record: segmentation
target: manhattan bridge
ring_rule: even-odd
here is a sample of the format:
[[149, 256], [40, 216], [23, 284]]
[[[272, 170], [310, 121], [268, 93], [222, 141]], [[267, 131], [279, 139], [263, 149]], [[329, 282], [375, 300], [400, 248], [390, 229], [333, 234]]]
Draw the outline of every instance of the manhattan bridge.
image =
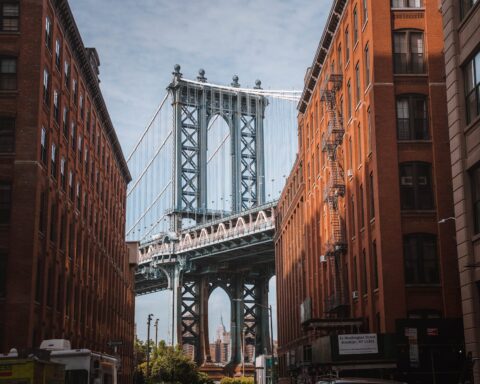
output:
[[273, 343], [270, 336], [268, 305], [268, 282], [275, 272], [273, 238], [275, 230], [274, 212], [278, 198], [295, 159], [297, 149], [296, 108], [301, 92], [264, 90], [259, 79], [252, 88], [241, 87], [238, 77], [234, 76], [230, 86], [208, 83], [204, 70], [200, 70], [195, 80], [185, 79], [176, 64], [166, 95], [127, 159], [133, 178], [127, 193], [127, 241], [140, 241], [139, 263], [135, 278], [136, 295], [143, 295], [163, 290], [172, 290], [171, 326], [175, 342], [189, 349], [198, 365], [205, 366], [211, 362], [208, 326], [208, 298], [216, 288], [222, 288], [229, 297], [231, 312], [231, 338], [230, 365], [234, 366], [244, 359], [245, 344], [254, 349], [255, 355], [270, 354]]

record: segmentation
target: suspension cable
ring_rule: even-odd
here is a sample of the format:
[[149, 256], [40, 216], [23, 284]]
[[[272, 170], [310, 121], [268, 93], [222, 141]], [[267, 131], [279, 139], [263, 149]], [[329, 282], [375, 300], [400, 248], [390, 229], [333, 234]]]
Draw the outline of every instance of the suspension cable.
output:
[[130, 154], [127, 158], [127, 163], [131, 160], [132, 156], [133, 156], [151, 127], [163, 106], [169, 95], [168, 91], [167, 93], [157, 109], [154, 114], [149, 123], [137, 142], [134, 148]]
[[211, 163], [210, 162], [213, 158], [219, 151], [223, 145], [224, 145], [226, 141], [230, 136], [230, 134], [227, 134], [223, 139], [219, 145], [214, 152], [207, 161], [207, 164]]
[[127, 193], [127, 197], [129, 196], [138, 185], [150, 167], [161, 151], [172, 134], [173, 130], [171, 130], [161, 145], [156, 152], [153, 157], [146, 166], [132, 187]]
[[138, 224], [148, 213], [158, 201], [160, 199], [172, 182], [172, 180], [170, 180], [167, 184], [157, 196], [153, 202], [143, 213], [138, 219], [127, 232], [125, 236], [128, 236]]

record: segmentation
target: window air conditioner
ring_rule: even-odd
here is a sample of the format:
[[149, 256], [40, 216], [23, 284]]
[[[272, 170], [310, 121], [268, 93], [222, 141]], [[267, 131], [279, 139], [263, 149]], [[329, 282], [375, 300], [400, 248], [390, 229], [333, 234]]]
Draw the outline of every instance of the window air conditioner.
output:
[[325, 263], [327, 260], [325, 255], [320, 255], [320, 261], [321, 263]]
[[347, 171], [347, 175], [349, 178], [353, 177], [353, 173], [352, 169], [348, 169]]
[[352, 291], [352, 298], [354, 299], [358, 299], [359, 297], [359, 293], [356, 289], [355, 291]]

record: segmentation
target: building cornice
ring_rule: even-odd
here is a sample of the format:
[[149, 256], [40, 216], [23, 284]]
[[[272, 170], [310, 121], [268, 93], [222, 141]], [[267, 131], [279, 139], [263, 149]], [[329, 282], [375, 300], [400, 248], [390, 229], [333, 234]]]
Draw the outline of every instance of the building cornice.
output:
[[91, 65], [89, 55], [84, 44], [67, 0], [51, 0], [64, 31], [65, 37], [68, 41], [78, 64], [93, 102], [98, 112], [98, 116], [105, 130], [111, 144], [118, 165], [127, 183], [131, 181], [131, 175], [120, 144], [100, 89], [98, 78]]
[[306, 75], [304, 89], [300, 100], [297, 106], [297, 108], [301, 114], [305, 113], [308, 103], [309, 103], [315, 87], [320, 76], [323, 66], [331, 45], [348, 0], [334, 0], [321, 38], [315, 54], [313, 62]]

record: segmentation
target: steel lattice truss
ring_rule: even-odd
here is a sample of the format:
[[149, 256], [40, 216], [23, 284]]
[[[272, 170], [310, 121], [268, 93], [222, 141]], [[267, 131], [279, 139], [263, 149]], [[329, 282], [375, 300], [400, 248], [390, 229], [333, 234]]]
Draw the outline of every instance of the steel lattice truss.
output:
[[178, 218], [191, 217], [207, 211], [207, 139], [208, 123], [219, 114], [228, 124], [232, 142], [231, 149], [232, 163], [231, 182], [233, 194], [231, 212], [240, 212], [265, 203], [263, 131], [264, 110], [268, 102], [266, 98], [256, 92], [242, 89], [237, 92], [206, 83], [192, 83], [182, 79], [181, 73], [175, 71], [173, 83], [168, 87], [173, 96], [174, 116], [174, 205], [173, 212]]

